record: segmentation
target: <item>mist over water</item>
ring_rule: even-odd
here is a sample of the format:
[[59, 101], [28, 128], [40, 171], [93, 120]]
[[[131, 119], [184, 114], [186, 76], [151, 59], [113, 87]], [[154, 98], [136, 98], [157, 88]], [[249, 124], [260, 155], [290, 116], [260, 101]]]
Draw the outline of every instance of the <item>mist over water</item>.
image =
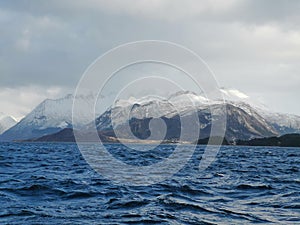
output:
[[[90, 167], [83, 159], [76, 144], [26, 143], [0, 143], [0, 197], [1, 201], [0, 212], [0, 224], [146, 224], [224, 224], [267, 223], [294, 224], [300, 221], [300, 149], [294, 148], [252, 147], [222, 147], [215, 162], [205, 171], [200, 173], [198, 169], [199, 162], [205, 146], [198, 146], [191, 160], [176, 174], [171, 178], [161, 183], [149, 186], [139, 187], [117, 186], [94, 171]], [[174, 145], [160, 145], [156, 150], [148, 152], [132, 151], [119, 144], [106, 145], [113, 156], [127, 163], [139, 166], [143, 166], [156, 163], [170, 155], [174, 149]]]

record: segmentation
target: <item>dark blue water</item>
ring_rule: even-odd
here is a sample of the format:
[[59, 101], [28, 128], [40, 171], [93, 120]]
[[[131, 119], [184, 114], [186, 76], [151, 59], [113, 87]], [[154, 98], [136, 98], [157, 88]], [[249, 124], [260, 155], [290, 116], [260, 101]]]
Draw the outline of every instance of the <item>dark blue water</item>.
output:
[[[294, 148], [248, 147], [222, 147], [215, 162], [203, 174], [198, 171], [199, 160], [203, 151], [203, 147], [199, 146], [190, 162], [179, 172], [169, 180], [151, 186], [141, 187], [116, 186], [92, 170], [82, 157], [75, 144], [58, 144], [2, 143], [0, 147], [0, 224], [238, 224], [261, 223], [295, 224], [300, 223], [300, 149]], [[123, 153], [121, 145], [110, 145], [110, 149], [115, 149], [113, 153], [120, 159], [129, 160], [128, 156], [137, 163], [166, 156], [173, 146], [163, 146], [164, 151], [161, 156], [150, 156], [159, 153], [153, 152], [144, 157], [133, 157]]]

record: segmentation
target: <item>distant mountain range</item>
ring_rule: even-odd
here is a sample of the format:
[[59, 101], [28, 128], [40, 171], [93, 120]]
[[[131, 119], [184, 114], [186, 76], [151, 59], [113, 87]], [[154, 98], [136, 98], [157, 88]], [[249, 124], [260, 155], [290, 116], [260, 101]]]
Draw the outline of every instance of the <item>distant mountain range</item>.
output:
[[7, 130], [16, 124], [17, 122], [13, 117], [3, 114], [5, 113], [0, 112], [0, 135]]
[[[124, 100], [119, 100], [93, 121], [87, 122], [84, 112], [86, 104], [90, 104], [91, 96], [81, 96], [79, 100], [82, 105], [82, 121], [80, 125], [85, 129], [87, 134], [89, 129], [94, 129], [95, 123], [100, 137], [106, 140], [116, 140], [116, 131], [124, 139], [130, 139], [131, 137], [126, 126], [129, 123], [132, 133], [137, 137], [141, 139], [146, 139], [150, 136], [149, 122], [153, 119], [159, 118], [164, 120], [167, 128], [165, 141], [177, 141], [180, 136], [181, 129], [189, 130], [189, 127], [181, 127], [181, 119], [187, 119], [194, 115], [199, 119], [200, 125], [200, 139], [205, 139], [210, 135], [212, 120], [219, 120], [226, 112], [227, 116], [227, 127], [225, 137], [227, 141], [244, 140], [248, 140], [256, 138], [261, 138], [284, 135], [290, 133], [300, 133], [300, 116], [272, 112], [262, 105], [257, 104], [250, 99], [247, 95], [235, 89], [221, 89], [226, 100], [225, 106], [223, 101], [219, 100], [211, 100], [204, 97], [188, 91], [175, 93], [166, 100], [147, 96], [139, 99], [131, 98]], [[63, 137], [69, 136], [72, 129], [72, 112], [73, 96], [69, 95], [63, 98], [54, 100], [48, 99], [44, 101], [18, 123], [7, 130], [0, 137], [0, 141], [29, 140], [38, 140], [42, 137], [54, 140], [49, 135], [63, 141]], [[210, 109], [217, 113], [212, 117]], [[196, 106], [196, 110], [192, 109]]]

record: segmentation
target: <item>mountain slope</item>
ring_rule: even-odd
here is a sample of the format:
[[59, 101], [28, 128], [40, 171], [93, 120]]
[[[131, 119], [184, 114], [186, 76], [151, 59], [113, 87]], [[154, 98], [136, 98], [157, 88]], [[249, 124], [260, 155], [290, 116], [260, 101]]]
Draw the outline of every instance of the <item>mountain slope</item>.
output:
[[271, 124], [273, 125], [280, 135], [282, 135], [292, 133], [300, 133], [300, 116], [290, 114], [278, 113], [273, 112], [269, 111], [259, 111], [260, 114]]
[[300, 133], [300, 116], [290, 114], [273, 112], [268, 107], [257, 101], [251, 98], [245, 94], [235, 89], [228, 89], [222, 88], [221, 90], [227, 102], [246, 111], [247, 113], [251, 114], [255, 113], [258, 114], [264, 118], [266, 122], [267, 122], [276, 130], [279, 135], [294, 133]]

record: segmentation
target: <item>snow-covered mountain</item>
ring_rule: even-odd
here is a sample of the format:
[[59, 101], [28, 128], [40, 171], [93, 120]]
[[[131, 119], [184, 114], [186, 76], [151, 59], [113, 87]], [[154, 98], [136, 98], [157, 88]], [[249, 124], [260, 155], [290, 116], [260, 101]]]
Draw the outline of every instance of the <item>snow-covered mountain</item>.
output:
[[[209, 138], [212, 125], [212, 117], [209, 108], [203, 108], [196, 111], [197, 112], [185, 113], [181, 118], [178, 114], [174, 114], [157, 117], [148, 117], [138, 118], [131, 115], [128, 121], [126, 117], [118, 119], [119, 124], [112, 129], [111, 113], [111, 109], [102, 114], [96, 121], [97, 129], [102, 132], [108, 135], [114, 136], [117, 130], [119, 137], [126, 139], [130, 139], [132, 135], [128, 131], [126, 127], [128, 122], [130, 124], [130, 128], [133, 134], [140, 139], [144, 139], [149, 137], [151, 133], [149, 127], [149, 123], [151, 119], [160, 118], [166, 123], [167, 131], [165, 139], [168, 140], [174, 140], [179, 139], [180, 133], [182, 129], [188, 132], [190, 125], [188, 122], [186, 127], [181, 125], [181, 120], [190, 121], [194, 121], [191, 118], [196, 114], [200, 122], [200, 134], [199, 138]], [[212, 110], [219, 112], [213, 118], [215, 122], [221, 121], [222, 116], [227, 113], [227, 127], [225, 137], [226, 135], [227, 140], [232, 140], [239, 139], [246, 140], [259, 137], [266, 137], [278, 135], [277, 131], [261, 116], [256, 113], [251, 115], [241, 109], [230, 104], [227, 104], [224, 112], [224, 107], [219, 104], [211, 105]], [[143, 112], [143, 106], [137, 106], [140, 107]], [[160, 130], [156, 130], [156, 132], [160, 132]]]
[[[30, 139], [57, 132], [63, 129], [72, 127], [72, 113], [73, 95], [68, 95], [62, 98], [53, 100], [51, 99], [46, 99], [41, 103], [17, 124], [6, 131], [0, 136], [0, 140], [4, 141], [19, 140]], [[85, 105], [90, 104], [89, 100], [93, 97], [89, 96], [79, 97], [78, 96], [84, 112]], [[82, 113], [83, 117], [82, 120], [85, 122], [84, 113]]]
[[[179, 115], [186, 117], [194, 112], [193, 107], [197, 110], [198, 117], [200, 122], [201, 132], [200, 139], [209, 136], [211, 127], [211, 121], [210, 108], [218, 111], [220, 117], [224, 112], [224, 101], [221, 99], [210, 100], [203, 96], [188, 91], [175, 93], [165, 100], [155, 97], [144, 97], [140, 99], [131, 98], [127, 100], [118, 100], [115, 105], [96, 119], [96, 126], [99, 131], [104, 131], [113, 135], [112, 128], [114, 124], [114, 129], [118, 129], [117, 132], [125, 137], [129, 130], [124, 128], [129, 121], [132, 131], [135, 131], [135, 135], [142, 138], [149, 136], [149, 122], [151, 118], [163, 118], [169, 128], [172, 127], [173, 131], [168, 133], [166, 139], [177, 139], [180, 132], [178, 130], [180, 126]], [[271, 112], [266, 106], [250, 98], [250, 97], [236, 89], [227, 89], [223, 88], [219, 90], [223, 93], [226, 104], [227, 122], [226, 138], [229, 140], [238, 139], [247, 139], [283, 135], [283, 134], [300, 132], [300, 116]]]
[[16, 124], [17, 122], [14, 118], [5, 114], [1, 112], [0, 113], [0, 135], [5, 131], [7, 130]]
[[[203, 109], [207, 108], [213, 101], [189, 91], [183, 91], [170, 95], [166, 100], [156, 96], [147, 96], [137, 99], [132, 97], [126, 100], [122, 99], [115, 102], [115, 104], [108, 109], [100, 116], [96, 120], [97, 128], [103, 130], [107, 129], [111, 129], [111, 117], [114, 124], [116, 125], [126, 123], [129, 117], [129, 116], [137, 119], [150, 118], [157, 118], [162, 117], [171, 118], [179, 114], [190, 113], [192, 108]], [[94, 126], [93, 122], [90, 126]]]
[[[242, 101], [247, 96], [236, 90], [226, 90], [227, 98], [227, 102], [224, 108], [224, 102], [222, 99], [210, 100], [200, 95], [190, 92], [179, 92], [172, 95], [166, 100], [152, 97], [139, 99], [132, 99], [119, 101], [111, 108], [96, 119], [96, 123], [97, 129], [113, 135], [113, 131], [112, 126], [124, 138], [131, 138], [126, 127], [129, 121], [131, 129], [138, 138], [146, 138], [150, 135], [149, 124], [150, 118], [162, 118], [166, 123], [168, 130], [166, 135], [166, 139], [179, 139], [180, 129], [188, 130], [188, 127], [185, 128], [180, 126], [180, 119], [188, 119], [193, 113], [197, 113], [197, 116], [200, 122], [200, 138], [207, 138], [210, 134], [212, 118], [216, 121], [220, 120], [222, 116], [227, 115], [227, 124], [226, 137], [228, 140], [239, 139], [249, 139], [259, 137], [265, 137], [278, 135], [277, 130], [262, 116], [258, 113], [256, 109], [252, 107], [247, 103]], [[214, 110], [216, 119], [211, 117], [210, 109]]]

